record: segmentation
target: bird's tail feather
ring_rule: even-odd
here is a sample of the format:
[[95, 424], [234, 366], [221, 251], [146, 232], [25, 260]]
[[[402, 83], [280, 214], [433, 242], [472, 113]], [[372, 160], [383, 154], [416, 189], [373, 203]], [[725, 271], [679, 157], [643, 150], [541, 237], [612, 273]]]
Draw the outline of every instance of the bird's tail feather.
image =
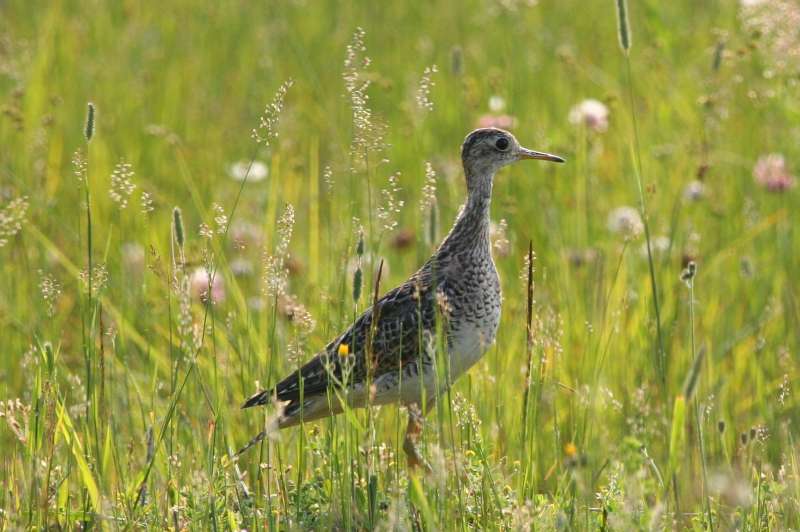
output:
[[260, 405], [265, 405], [271, 402], [275, 393], [271, 390], [262, 390], [253, 395], [245, 401], [241, 408], [244, 409]]
[[249, 441], [246, 445], [236, 452], [234, 456], [237, 457], [241, 455], [248, 450], [262, 441], [267, 435], [267, 431], [263, 430], [257, 435]]

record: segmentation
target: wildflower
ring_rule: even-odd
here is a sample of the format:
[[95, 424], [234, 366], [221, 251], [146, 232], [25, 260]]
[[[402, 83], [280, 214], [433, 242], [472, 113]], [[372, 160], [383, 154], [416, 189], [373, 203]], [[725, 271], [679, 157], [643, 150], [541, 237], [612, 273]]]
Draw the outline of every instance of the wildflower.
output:
[[698, 180], [692, 180], [684, 187], [683, 192], [683, 196], [685, 200], [690, 201], [698, 201], [704, 198], [706, 194], [706, 188], [703, 182]]
[[245, 248], [249, 246], [254, 246], [258, 245], [262, 237], [262, 232], [260, 227], [244, 219], [237, 219], [231, 224], [230, 231], [231, 238], [239, 248]]
[[433, 74], [438, 72], [437, 66], [435, 64], [425, 68], [417, 89], [416, 96], [417, 105], [421, 110], [428, 111], [432, 111], [434, 107], [433, 103], [430, 99], [431, 88], [436, 85], [432, 78]]
[[405, 228], [398, 230], [392, 239], [390, 244], [393, 249], [400, 250], [406, 249], [413, 245], [415, 241], [415, 234], [413, 230], [409, 228]]
[[343, 358], [346, 358], [349, 354], [349, 348], [348, 344], [343, 343], [339, 345], [338, 350], [338, 355]]
[[593, 248], [571, 248], [566, 251], [566, 256], [569, 263], [574, 267], [579, 268], [585, 265], [594, 263], [599, 258], [599, 254], [597, 250]]
[[[190, 288], [192, 296], [204, 303], [211, 301], [213, 303], [219, 303], [225, 299], [225, 294], [224, 281], [220, 275], [216, 274], [212, 277], [208, 270], [204, 267], [198, 267], [192, 273], [190, 279]], [[209, 296], [209, 287], [210, 289], [210, 299]]]
[[10, 238], [16, 235], [22, 228], [29, 205], [27, 198], [23, 196], [12, 200], [10, 203], [0, 210], [0, 249], [6, 244]]
[[570, 442], [564, 445], [564, 452], [566, 456], [571, 458], [572, 457], [576, 456], [578, 451], [577, 446], [572, 442]]
[[121, 252], [122, 262], [126, 271], [127, 272], [137, 275], [143, 273], [145, 262], [145, 250], [141, 245], [135, 242], [127, 242], [121, 245]]
[[516, 124], [516, 117], [506, 114], [484, 114], [477, 120], [477, 127], [484, 128], [493, 127], [503, 129], [513, 129]]
[[132, 181], [134, 174], [131, 164], [121, 161], [115, 165], [111, 175], [111, 187], [109, 193], [112, 200], [118, 204], [121, 209], [125, 209], [132, 194], [136, 186]]
[[246, 178], [249, 182], [260, 182], [267, 178], [270, 173], [266, 164], [257, 160], [252, 161], [239, 161], [230, 165], [228, 172], [231, 178], [242, 183]]
[[790, 174], [787, 168], [785, 160], [783, 156], [779, 154], [769, 154], [759, 158], [754, 167], [753, 174], [756, 183], [772, 192], [784, 192], [795, 185], [795, 177]]
[[489, 98], [488, 104], [489, 110], [493, 113], [500, 113], [505, 110], [506, 106], [506, 102], [504, 98], [498, 95], [494, 95]]
[[312, 316], [305, 306], [294, 296], [290, 294], [284, 294], [279, 297], [278, 304], [279, 313], [292, 323], [297, 326], [298, 330], [302, 336], [306, 336], [315, 330], [316, 323]]
[[751, 487], [745, 479], [733, 472], [727, 471], [721, 471], [713, 473], [709, 477], [709, 491], [721, 499], [726, 504], [733, 506], [739, 506], [747, 508], [753, 504], [754, 498]]
[[236, 276], [248, 276], [252, 274], [254, 269], [252, 262], [247, 259], [239, 257], [232, 260], [230, 264], [231, 272]]
[[640, 235], [644, 231], [644, 226], [640, 214], [635, 208], [628, 206], [622, 206], [611, 211], [608, 217], [608, 228], [613, 233], [620, 234], [626, 238], [634, 238]]
[[260, 118], [258, 127], [252, 130], [251, 136], [257, 143], [262, 144], [267, 148], [278, 136], [278, 130], [280, 115], [283, 109], [285, 97], [288, 90], [293, 84], [293, 80], [289, 79], [280, 85], [272, 101], [266, 107]]
[[[665, 253], [669, 250], [671, 242], [669, 237], [662, 235], [661, 236], [657, 236], [651, 239], [650, 246], [651, 251], [654, 255], [658, 254]], [[645, 243], [641, 246], [640, 252], [643, 257], [647, 257], [648, 254], [647, 243]]]
[[800, 36], [796, 30], [800, 25], [800, 4], [795, 0], [741, 0], [740, 5], [740, 17], [743, 27], [750, 33], [759, 37], [755, 44], [763, 50], [766, 59], [770, 62], [770, 70], [793, 72], [800, 66]]
[[571, 124], [578, 125], [582, 125], [592, 132], [599, 133], [605, 132], [608, 128], [608, 123], [609, 111], [605, 104], [595, 99], [586, 99], [573, 107], [570, 111], [568, 119]]

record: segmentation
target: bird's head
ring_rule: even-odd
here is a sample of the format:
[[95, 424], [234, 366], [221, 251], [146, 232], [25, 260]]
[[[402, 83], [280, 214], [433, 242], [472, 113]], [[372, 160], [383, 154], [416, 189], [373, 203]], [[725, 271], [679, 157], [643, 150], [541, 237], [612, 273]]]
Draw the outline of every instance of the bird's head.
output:
[[462, 160], [469, 185], [480, 184], [473, 181], [490, 180], [495, 172], [504, 166], [525, 159], [534, 159], [561, 163], [565, 160], [558, 156], [547, 153], [535, 151], [521, 146], [514, 136], [510, 132], [496, 128], [481, 128], [473, 131], [467, 136], [462, 146]]

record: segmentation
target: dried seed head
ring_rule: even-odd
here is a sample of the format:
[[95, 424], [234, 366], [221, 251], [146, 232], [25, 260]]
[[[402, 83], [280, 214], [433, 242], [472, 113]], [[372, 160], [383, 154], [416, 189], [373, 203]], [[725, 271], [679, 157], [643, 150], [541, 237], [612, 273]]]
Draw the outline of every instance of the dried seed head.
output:
[[425, 166], [425, 184], [422, 189], [422, 198], [420, 204], [420, 208], [423, 213], [427, 212], [436, 202], [436, 173], [431, 163], [426, 161]]
[[288, 90], [293, 84], [293, 80], [289, 79], [282, 84], [278, 89], [272, 100], [266, 107], [260, 118], [258, 127], [252, 130], [251, 136], [257, 143], [262, 144], [267, 148], [278, 136], [278, 130], [280, 115], [283, 109], [285, 97]]
[[397, 172], [389, 176], [387, 187], [381, 190], [381, 195], [384, 201], [377, 207], [377, 217], [385, 231], [393, 231], [399, 223], [397, 218], [405, 201], [398, 199], [400, 188], [398, 184], [400, 173]]
[[22, 228], [24, 224], [29, 205], [27, 197], [23, 196], [13, 200], [0, 210], [0, 248], [6, 245], [11, 237], [15, 236]]
[[128, 201], [136, 187], [132, 180], [134, 173], [130, 164], [120, 160], [115, 166], [111, 175], [111, 187], [109, 191], [109, 195], [114, 202], [118, 204], [121, 209], [127, 208]]
[[696, 275], [697, 271], [697, 267], [695, 261], [689, 261], [686, 268], [682, 272], [680, 277], [681, 281], [682, 281], [688, 285], [692, 285], [691, 284]]
[[644, 224], [639, 211], [632, 207], [626, 206], [622, 206], [610, 211], [608, 218], [608, 227], [611, 232], [619, 234], [628, 239], [632, 239], [641, 235], [644, 230]]
[[436, 85], [432, 78], [433, 74], [438, 72], [437, 66], [435, 64], [425, 68], [417, 89], [416, 96], [416, 101], [419, 108], [424, 111], [433, 111], [434, 105], [430, 98], [431, 88]]
[[146, 215], [150, 214], [155, 210], [154, 201], [151, 194], [142, 190], [140, 198], [141, 212]]
[[267, 296], [279, 296], [286, 293], [289, 272], [286, 264], [288, 257], [288, 250], [292, 235], [295, 218], [295, 214], [293, 206], [287, 203], [284, 211], [278, 221], [278, 239], [272, 254], [265, 253], [263, 258], [264, 266], [264, 291]]
[[85, 182], [87, 173], [87, 169], [88, 165], [86, 160], [83, 155], [80, 149], [79, 149], [74, 152], [72, 159], [73, 172], [80, 183]]
[[347, 47], [342, 76], [345, 84], [345, 88], [351, 103], [352, 119], [352, 129], [351, 154], [354, 163], [364, 162], [369, 152], [380, 151], [384, 146], [384, 128], [373, 120], [372, 110], [369, 106], [369, 96], [367, 92], [370, 82], [366, 71], [370, 64], [370, 58], [366, 56], [365, 31], [359, 27], [354, 33], [350, 43]]
[[52, 318], [55, 314], [55, 309], [62, 290], [61, 285], [54, 277], [40, 270], [39, 273], [41, 277], [39, 285], [40, 291], [46, 307], [48, 315]]

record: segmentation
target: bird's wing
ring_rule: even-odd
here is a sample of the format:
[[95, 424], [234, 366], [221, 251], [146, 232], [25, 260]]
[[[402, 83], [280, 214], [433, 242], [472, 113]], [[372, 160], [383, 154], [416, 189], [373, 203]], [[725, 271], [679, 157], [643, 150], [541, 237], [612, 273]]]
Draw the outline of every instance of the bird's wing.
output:
[[[298, 401], [301, 395], [309, 397], [326, 393], [329, 385], [340, 387], [347, 384], [364, 382], [371, 368], [373, 378], [395, 370], [428, 355], [424, 347], [427, 334], [435, 330], [437, 312], [435, 290], [428, 275], [423, 270], [402, 285], [388, 292], [356, 320], [354, 324], [333, 341], [321, 352], [299, 369], [280, 381], [271, 392], [263, 391], [248, 399], [243, 408], [268, 403], [274, 396], [280, 401]], [[341, 352], [347, 351], [347, 355], [340, 354], [340, 346], [344, 346]]]

